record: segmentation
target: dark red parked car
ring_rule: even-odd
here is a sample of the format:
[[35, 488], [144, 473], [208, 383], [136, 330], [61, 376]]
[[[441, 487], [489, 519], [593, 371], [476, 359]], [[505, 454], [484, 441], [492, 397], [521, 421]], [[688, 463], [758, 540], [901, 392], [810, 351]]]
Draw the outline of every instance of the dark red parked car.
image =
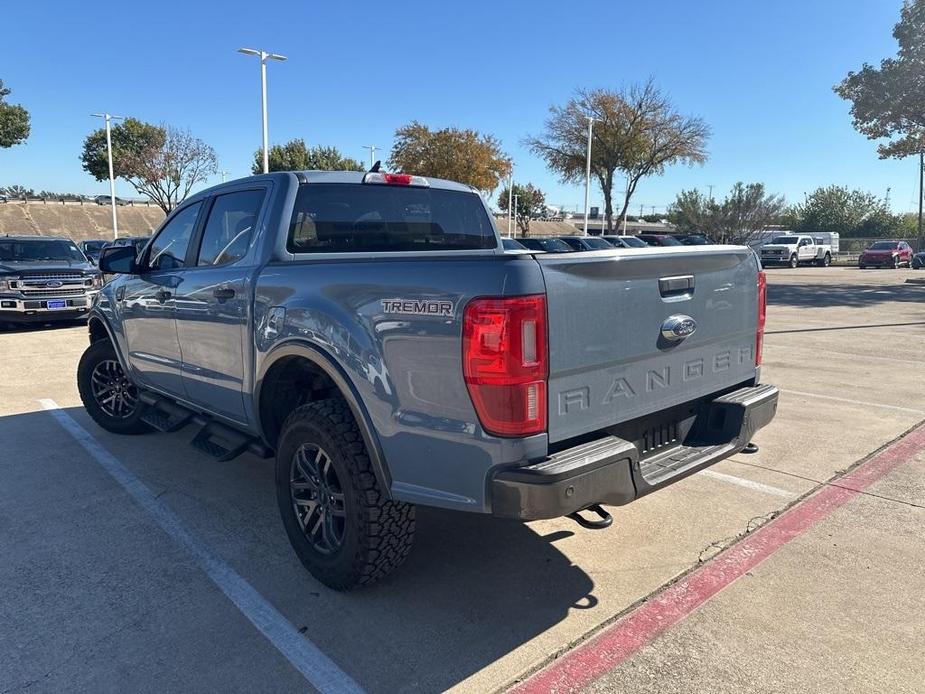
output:
[[888, 267], [897, 268], [903, 265], [911, 268], [914, 252], [906, 241], [881, 241], [875, 243], [861, 253], [858, 263], [860, 270], [869, 267]]

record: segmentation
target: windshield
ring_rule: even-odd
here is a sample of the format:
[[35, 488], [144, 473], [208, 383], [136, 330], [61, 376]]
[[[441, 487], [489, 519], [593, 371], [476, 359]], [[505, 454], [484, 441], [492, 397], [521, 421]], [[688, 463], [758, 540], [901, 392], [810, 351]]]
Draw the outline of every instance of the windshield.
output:
[[382, 252], [492, 249], [497, 247], [497, 235], [479, 196], [474, 193], [430, 188], [390, 185], [309, 183], [299, 187], [290, 226], [287, 248], [292, 253]]
[[620, 238], [627, 246], [639, 248], [646, 247], [647, 245], [644, 241], [633, 236], [621, 236]]
[[682, 239], [682, 243], [685, 245], [710, 245], [710, 243], [705, 237], [701, 236], [687, 236]]
[[872, 245], [868, 250], [892, 250], [896, 249], [898, 244], [891, 242], [877, 242]]
[[102, 241], [87, 241], [83, 244], [86, 251], [91, 252], [97, 252], [102, 249], [106, 242]]
[[797, 245], [799, 241], [799, 238], [794, 236], [783, 236], [775, 238], [772, 242], [773, 244], [790, 245]]
[[679, 246], [683, 244], [675, 238], [670, 236], [660, 237], [659, 241], [662, 246]]
[[73, 242], [65, 240], [26, 240], [0, 239], [0, 261], [66, 261], [85, 262], [86, 258]]

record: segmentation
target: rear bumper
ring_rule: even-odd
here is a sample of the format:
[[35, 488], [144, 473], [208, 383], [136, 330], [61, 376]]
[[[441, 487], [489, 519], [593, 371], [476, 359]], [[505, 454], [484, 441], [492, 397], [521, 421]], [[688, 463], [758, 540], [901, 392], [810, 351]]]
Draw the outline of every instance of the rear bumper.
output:
[[524, 520], [532, 520], [564, 516], [594, 504], [622, 505], [670, 484], [741, 451], [757, 431], [769, 423], [776, 413], [779, 391], [775, 386], [762, 385], [739, 389], [689, 410], [690, 415], [674, 422], [660, 421], [654, 425], [658, 430], [673, 433], [665, 436], [666, 444], [645, 446], [646, 436], [638, 436], [639, 423], [622, 431], [634, 441], [611, 433], [552, 455], [540, 462], [499, 472], [491, 481], [492, 514], [496, 516]]

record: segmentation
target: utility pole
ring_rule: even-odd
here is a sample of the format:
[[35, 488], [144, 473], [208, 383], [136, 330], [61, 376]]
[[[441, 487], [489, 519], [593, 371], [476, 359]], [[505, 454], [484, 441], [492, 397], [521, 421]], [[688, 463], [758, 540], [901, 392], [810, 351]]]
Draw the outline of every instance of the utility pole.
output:
[[363, 145], [362, 147], [370, 151], [370, 170], [374, 166], [375, 160], [375, 153], [378, 147], [374, 145]]
[[625, 199], [623, 219], [623, 234], [627, 236], [627, 213], [629, 201], [629, 191], [630, 179], [628, 174], [625, 192]]
[[221, 170], [220, 172], [222, 184], [226, 181], [226, 176], [229, 172], [225, 170]]
[[708, 187], [709, 191], [709, 200], [713, 201], [713, 191], [714, 185], [709, 183]]
[[588, 234], [589, 195], [591, 160], [591, 149], [593, 122], [593, 118], [587, 115], [588, 123], [588, 138], [587, 143], [586, 166], [585, 196], [584, 209], [584, 218], [583, 233], [586, 237]]
[[287, 57], [277, 54], [271, 53], [261, 50], [246, 48], [241, 48], [237, 51], [243, 54], [258, 56], [260, 58], [261, 70], [261, 90], [262, 124], [263, 160], [263, 173], [269, 173], [268, 152], [268, 127], [267, 104], [266, 67], [268, 60], [286, 61]]
[[513, 202], [513, 163], [509, 177], [509, 185], [508, 208], [508, 237], [512, 236]]
[[920, 152], [919, 163], [920, 185], [919, 194], [918, 217], [917, 231], [918, 241], [918, 249], [919, 251], [923, 250], [923, 183], [925, 183], [925, 153]]
[[[519, 197], [518, 195], [514, 195], [514, 201], [515, 217], [516, 215], [516, 211], [518, 207], [519, 201]], [[508, 236], [511, 236], [510, 232]]]
[[110, 197], [112, 217], [113, 235], [113, 239], [118, 238], [118, 233], [116, 203], [114, 183], [114, 175], [111, 136], [111, 120], [124, 120], [124, 117], [114, 116], [108, 113], [90, 114], [94, 117], [100, 117], [104, 119], [106, 136], [108, 160], [108, 166], [110, 189]]

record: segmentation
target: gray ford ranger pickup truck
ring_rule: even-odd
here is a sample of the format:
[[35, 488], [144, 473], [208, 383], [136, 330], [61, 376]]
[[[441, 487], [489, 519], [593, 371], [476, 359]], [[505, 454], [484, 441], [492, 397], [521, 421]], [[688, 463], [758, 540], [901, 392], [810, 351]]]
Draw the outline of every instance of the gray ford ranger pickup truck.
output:
[[21, 324], [60, 321], [69, 322], [86, 320], [94, 297], [102, 285], [102, 275], [72, 240], [65, 238], [22, 235], [17, 236], [1, 235], [0, 240], [0, 327], [6, 324]]
[[108, 431], [131, 434], [196, 425], [193, 445], [222, 460], [247, 452], [275, 459], [275, 481], [281, 518], [294, 550], [310, 572], [328, 586], [343, 590], [379, 579], [400, 564], [411, 550], [417, 504], [525, 520], [570, 516], [586, 528], [605, 527], [612, 519], [602, 505], [623, 505], [740, 451], [775, 415], [778, 389], [759, 383], [765, 308], [765, 278], [752, 250], [735, 246], [623, 249], [555, 254], [504, 250], [486, 205], [475, 189], [452, 182], [403, 174], [313, 171], [262, 175], [223, 184], [184, 200], [136, 257], [134, 248], [107, 248], [100, 257], [100, 270], [119, 275], [104, 287], [90, 313], [90, 343], [77, 368], [80, 394], [90, 416]]

